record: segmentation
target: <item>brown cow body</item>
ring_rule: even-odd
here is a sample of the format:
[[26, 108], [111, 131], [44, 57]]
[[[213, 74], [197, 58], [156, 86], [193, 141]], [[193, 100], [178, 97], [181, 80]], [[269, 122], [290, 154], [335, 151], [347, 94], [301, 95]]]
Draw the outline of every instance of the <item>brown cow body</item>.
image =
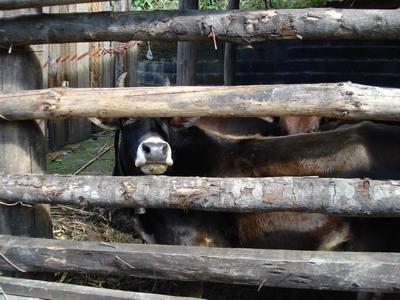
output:
[[[256, 177], [271, 176], [310, 176], [317, 175], [323, 177], [366, 177], [384, 179], [399, 177], [400, 159], [396, 154], [400, 149], [400, 127], [365, 122], [354, 126], [327, 132], [285, 137], [264, 138], [240, 138], [230, 137], [192, 128], [191, 132], [184, 132], [192, 138], [176, 137], [178, 144], [172, 144], [176, 157], [175, 163], [171, 171], [172, 175], [193, 176]], [[237, 241], [241, 247], [323, 250], [334, 250], [342, 247], [350, 238], [350, 231], [348, 222], [342, 218], [318, 214], [291, 213], [275, 212], [276, 213], [237, 214], [233, 218]]]
[[[171, 131], [167, 134], [172, 151], [173, 165], [166, 174], [178, 176], [244, 177], [277, 176], [365, 177], [381, 179], [400, 179], [400, 158], [397, 154], [400, 150], [400, 127], [363, 122], [357, 125], [331, 131], [282, 137], [242, 137], [220, 134], [216, 131], [194, 126], [189, 128]], [[191, 245], [225, 247], [245, 247], [314, 250], [329, 250], [346, 249], [352, 238], [350, 220], [321, 214], [277, 212], [267, 213], [251, 213], [241, 214], [192, 211], [148, 209], [145, 215], [131, 215], [140, 225], [140, 230], [148, 241], [163, 244]], [[127, 149], [123, 150], [119, 158], [121, 164], [125, 164], [123, 175], [135, 175], [139, 173], [134, 166], [135, 157], [128, 157], [134, 152], [129, 145], [129, 140], [125, 140], [123, 144]], [[121, 138], [135, 139], [135, 122], [121, 129]], [[160, 126], [153, 125], [148, 128], [149, 132], [155, 132]]]
[[170, 171], [171, 174], [182, 176], [209, 176], [240, 177], [293, 176], [350, 177], [364, 177], [384, 179], [397, 178], [399, 174], [400, 158], [397, 154], [400, 147], [400, 127], [364, 122], [357, 125], [326, 132], [280, 137], [239, 138], [212, 133], [193, 127], [172, 135], [170, 143], [175, 155], [174, 164]]
[[[323, 177], [348, 177], [399, 178], [400, 160], [396, 154], [400, 147], [400, 129], [395, 126], [382, 125], [365, 122], [358, 125], [327, 132], [284, 137], [264, 138], [238, 138], [207, 132], [201, 129], [194, 127], [170, 133], [170, 144], [173, 152], [174, 166], [166, 173], [177, 176], [257, 177], [262, 176], [302, 176], [317, 175]], [[318, 250], [316, 249], [332, 250], [340, 247], [349, 240], [349, 225], [341, 218], [317, 214], [289, 213], [231, 214], [154, 210], [149, 210], [142, 218], [146, 229], [157, 243], [194, 245], [231, 246]], [[218, 232], [220, 228], [225, 228], [224, 233]]]

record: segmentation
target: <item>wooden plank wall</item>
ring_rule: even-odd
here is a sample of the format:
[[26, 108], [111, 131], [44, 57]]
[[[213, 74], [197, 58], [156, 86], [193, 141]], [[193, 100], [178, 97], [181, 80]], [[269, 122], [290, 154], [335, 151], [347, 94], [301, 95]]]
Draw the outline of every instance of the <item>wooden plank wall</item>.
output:
[[[72, 58], [76, 55], [78, 56], [88, 51], [92, 54], [103, 47], [105, 48], [118, 47], [119, 43], [113, 42], [99, 42], [94, 43], [85, 43], [57, 44], [43, 45], [41, 51], [41, 61], [45, 62], [49, 58], [49, 64], [43, 68], [44, 87], [54, 87], [61, 86], [66, 80], [71, 88], [78, 87], [82, 88], [89, 87], [115, 87], [116, 78], [127, 68], [125, 63], [126, 59], [126, 54], [116, 54], [112, 55], [108, 54], [100, 56], [96, 55], [87, 55], [77, 60]], [[93, 126], [85, 119], [74, 118], [64, 120], [48, 121], [47, 125], [47, 138], [49, 150], [53, 150], [58, 149], [66, 144], [75, 143], [85, 139], [89, 137], [93, 130]], [[111, 11], [110, 2], [95, 2], [93, 3], [69, 5], [49, 7], [43, 8], [43, 12], [50, 13], [87, 12]], [[130, 10], [129, 0], [114, 1], [114, 11], [123, 11]], [[60, 56], [64, 57], [69, 55], [69, 59], [56, 63], [56, 58]], [[127, 69], [132, 73], [136, 73], [136, 68], [131, 66]], [[135, 81], [129, 79], [129, 85], [135, 85]], [[128, 53], [136, 54], [135, 49], [130, 49]], [[129, 77], [136, 78], [135, 74]], [[134, 58], [132, 62], [137, 62]]]

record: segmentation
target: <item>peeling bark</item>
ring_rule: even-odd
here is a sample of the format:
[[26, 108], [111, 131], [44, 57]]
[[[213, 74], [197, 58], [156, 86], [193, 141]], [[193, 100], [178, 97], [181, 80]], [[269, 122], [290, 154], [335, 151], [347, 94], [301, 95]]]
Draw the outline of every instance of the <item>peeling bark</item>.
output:
[[199, 210], [242, 212], [289, 211], [324, 213], [351, 216], [400, 216], [400, 181], [381, 181], [366, 179], [342, 179], [307, 177], [238, 178], [210, 178], [188, 177], [150, 176], [129, 177], [95, 176], [21, 175], [1, 175], [0, 199], [11, 203], [20, 201], [26, 204], [48, 203], [55, 204], [87, 206], [166, 208], [194, 209]]
[[246, 117], [294, 115], [305, 116], [320, 116], [344, 119], [356, 119], [400, 121], [400, 102], [395, 100], [400, 99], [400, 89], [374, 87], [348, 83], [328, 83], [323, 84], [263, 85], [251, 86], [209, 87], [205, 86], [191, 87], [170, 87], [79, 89], [56, 88], [43, 90], [21, 91], [10, 93], [0, 93], [0, 115], [8, 120], [29, 119], [47, 119], [73, 117], [91, 117], [104, 118], [127, 117], [171, 117], [176, 116], [189, 117], [212, 116], [231, 116]]
[[68, 14], [54, 14], [35, 16], [26, 16], [0, 20], [0, 44], [36, 44], [103, 41], [158, 40], [174, 41], [197, 40], [212, 40], [212, 30], [216, 35], [217, 40], [247, 44], [252, 42], [276, 39], [400, 39], [400, 25], [399, 10], [367, 10], [320, 8], [306, 9], [239, 11], [168, 11], [146, 12], [111, 12]]
[[[0, 252], [20, 268], [34, 272], [72, 272], [127, 276], [133, 276], [179, 280], [220, 282], [261, 286], [275, 286], [292, 288], [345, 290], [349, 291], [400, 292], [400, 253], [369, 253], [310, 251], [243, 249], [147, 245], [51, 240], [6, 236], [0, 236]], [[14, 270], [4, 259], [0, 259], [0, 270]]]

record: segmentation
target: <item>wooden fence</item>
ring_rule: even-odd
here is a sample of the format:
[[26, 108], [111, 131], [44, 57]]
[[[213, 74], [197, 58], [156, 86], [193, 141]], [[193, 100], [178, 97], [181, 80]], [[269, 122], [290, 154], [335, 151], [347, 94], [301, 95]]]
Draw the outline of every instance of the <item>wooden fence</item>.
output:
[[[0, 239], [0, 270], [21, 272], [81, 272], [185, 280], [213, 281], [262, 286], [360, 291], [400, 292], [400, 253], [363, 253], [214, 248], [62, 241], [2, 235]], [[398, 216], [400, 209], [398, 198], [400, 190], [398, 181], [380, 181], [353, 179], [283, 178], [267, 178], [247, 179], [143, 177], [124, 178], [96, 177], [68, 177], [37, 175], [19, 175], [3, 174], [1, 178], [0, 198], [4, 199], [3, 205], [12, 204], [63, 203], [78, 205], [93, 205], [143, 207], [168, 207], [234, 211], [257, 211], [286, 210], [364, 216]], [[399, 120], [399, 90], [339, 83], [335, 84], [249, 87], [245, 91], [239, 87], [219, 88], [195, 87], [116, 89], [54, 89], [0, 93], [0, 115], [4, 124], [21, 124], [20, 133], [24, 121], [8, 122], [14, 120], [63, 118], [67, 117], [184, 116], [232, 115], [241, 116], [319, 115], [351, 119]], [[260, 11], [196, 12], [94, 13], [21, 16], [0, 20], [0, 44], [17, 46], [30, 43], [99, 41], [106, 39], [124, 41], [135, 39], [202, 40], [211, 38], [246, 43], [257, 40], [291, 38], [355, 38], [400, 39], [398, 10], [359, 11], [326, 9], [305, 10]], [[88, 289], [47, 283], [45, 287], [37, 287], [41, 283], [23, 280], [17, 283], [11, 279], [0, 277], [0, 284], [6, 292], [23, 294], [28, 286], [36, 297], [64, 293], [68, 290], [83, 295]], [[232, 187], [249, 182], [260, 187], [259, 192], [272, 194], [274, 202], [232, 193]], [[351, 189], [355, 193], [349, 196], [329, 192], [336, 187]], [[24, 1], [10, 1], [6, 9], [20, 7]], [[284, 186], [281, 198], [274, 194], [275, 185]], [[302, 195], [302, 201], [294, 201], [287, 193]], [[108, 291], [89, 290], [105, 298]], [[75, 27], [85, 21], [88, 26], [82, 31]], [[141, 295], [121, 294], [121, 298], [131, 296], [140, 299]], [[153, 198], [144, 192], [150, 184]], [[144, 299], [157, 299], [157, 296], [146, 295]], [[162, 192], [169, 197], [155, 197]], [[301, 188], [306, 181], [308, 189]], [[224, 202], [218, 197], [224, 193]], [[373, 193], [375, 189], [386, 193]]]
[[[122, 43], [109, 41], [91, 42], [35, 45], [34, 48], [41, 62], [43, 71], [43, 87], [55, 88], [65, 85], [72, 88], [83, 88], [114, 87], [116, 78], [126, 70], [129, 74], [127, 82], [127, 86], [136, 86], [136, 42]], [[0, 2], [0, 8], [30, 6], [35, 5], [40, 6], [55, 5], [51, 7], [43, 7], [42, 11], [50, 16], [54, 14], [65, 13], [69, 14], [74, 13], [110, 11], [130, 11], [129, 0], [118, 1], [111, 7], [110, 2], [86, 1], [91, 3], [81, 3], [77, 1], [67, 0], [62, 3], [71, 5], [56, 6], [53, 1], [28, 1], [20, 2], [10, 1]], [[47, 142], [50, 150], [58, 149], [64, 145], [81, 141], [89, 137], [93, 132], [93, 125], [85, 118], [68, 118], [61, 120], [48, 120], [47, 125]]]

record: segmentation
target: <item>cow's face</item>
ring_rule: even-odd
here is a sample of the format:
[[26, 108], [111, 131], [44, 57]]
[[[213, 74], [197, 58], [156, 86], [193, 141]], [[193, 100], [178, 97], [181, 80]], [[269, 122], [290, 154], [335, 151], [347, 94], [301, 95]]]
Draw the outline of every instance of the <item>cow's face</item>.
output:
[[[133, 119], [122, 120], [120, 125], [121, 139], [120, 149], [124, 152], [126, 151], [130, 157], [129, 161], [133, 162], [134, 166], [124, 166], [128, 168], [140, 168], [141, 172], [145, 174], [157, 175], [165, 173], [173, 164], [171, 147], [168, 143], [169, 135], [169, 127], [167, 121], [168, 120], [156, 118], [137, 118]], [[123, 156], [119, 158], [123, 160]]]
[[104, 130], [119, 130], [118, 136], [120, 143], [116, 147], [116, 167], [113, 174], [124, 175], [137, 175], [141, 174], [157, 175], [164, 174], [173, 164], [171, 148], [169, 144], [169, 133], [170, 129], [186, 128], [195, 124], [198, 118], [140, 118], [118, 119], [107, 119], [89, 118], [89, 120]]

